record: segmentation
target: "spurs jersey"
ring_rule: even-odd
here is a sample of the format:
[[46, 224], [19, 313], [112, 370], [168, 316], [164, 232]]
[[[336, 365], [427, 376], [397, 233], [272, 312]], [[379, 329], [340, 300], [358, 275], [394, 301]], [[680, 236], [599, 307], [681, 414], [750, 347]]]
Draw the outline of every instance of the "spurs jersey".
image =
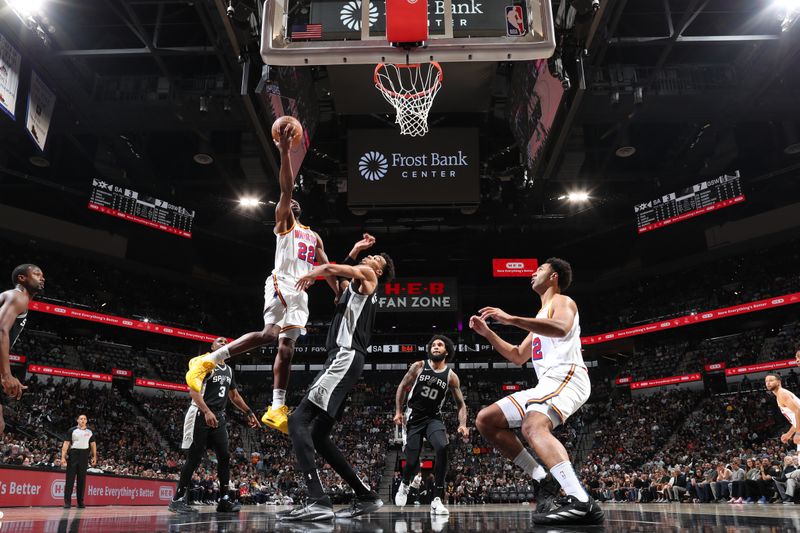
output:
[[[568, 334], [564, 338], [548, 337], [534, 333], [531, 348], [531, 358], [537, 378], [541, 378], [544, 373], [551, 368], [563, 365], [575, 365], [587, 370], [582, 356], [580, 335], [579, 314], [576, 312], [572, 326]], [[552, 313], [550, 303], [539, 311], [535, 318], [552, 318]]]
[[326, 343], [326, 347], [329, 352], [344, 348], [348, 350], [355, 350], [363, 354], [367, 352], [370, 342], [375, 314], [377, 307], [377, 294], [363, 295], [355, 290], [356, 282], [352, 282], [343, 293], [337, 306], [329, 328]]
[[441, 417], [441, 408], [447, 396], [450, 371], [449, 366], [439, 371], [433, 369], [428, 360], [425, 360], [423, 368], [413, 385], [408, 397], [407, 405], [408, 411], [408, 424], [414, 424]]
[[[797, 422], [795, 414], [792, 410], [787, 407], [782, 406], [778, 405], [781, 412], [787, 419], [791, 423], [792, 427], [797, 428]], [[791, 396], [790, 401], [796, 404], [800, 404], [800, 400], [793, 393], [789, 392]]]
[[284, 281], [293, 285], [298, 279], [306, 274], [313, 268], [316, 258], [317, 236], [310, 228], [295, 222], [288, 231], [276, 234], [276, 242], [275, 260], [273, 273], [280, 281]]
[[[10, 343], [9, 347], [13, 347], [16, 341], [19, 337], [23, 330], [26, 324], [28, 312], [26, 312], [17, 316], [11, 328], [10, 335]], [[22, 292], [18, 288], [13, 289]]]
[[[220, 365], [218, 364], [210, 374], [206, 376], [201, 393], [203, 400], [209, 408], [215, 413], [224, 412], [227, 404], [229, 391], [238, 389], [234, 377], [233, 368], [229, 365]], [[192, 400], [191, 406], [197, 407], [196, 403]]]

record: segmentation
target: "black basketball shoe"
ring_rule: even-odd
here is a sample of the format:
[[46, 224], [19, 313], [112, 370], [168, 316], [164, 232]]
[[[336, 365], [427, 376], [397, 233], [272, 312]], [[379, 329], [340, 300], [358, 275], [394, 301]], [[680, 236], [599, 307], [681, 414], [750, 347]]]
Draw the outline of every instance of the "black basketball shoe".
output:
[[277, 519], [281, 521], [305, 521], [332, 520], [334, 517], [333, 507], [329, 497], [326, 495], [322, 497], [314, 500], [309, 499], [306, 505], [301, 507], [297, 507], [291, 510], [277, 513]]
[[537, 513], [533, 515], [533, 523], [538, 524], [563, 525], [593, 525], [602, 524], [604, 520], [604, 514], [596, 502], [590, 496], [588, 502], [581, 502], [576, 498], [572, 496], [567, 496], [564, 500], [559, 500], [559, 504], [555, 509], [541, 513]]
[[336, 512], [335, 514], [336, 518], [352, 518], [373, 512], [383, 506], [383, 502], [376, 492], [371, 491], [369, 494], [361, 496], [354, 497], [350, 508], [346, 508]]
[[538, 482], [538, 489], [535, 496], [536, 500], [536, 504], [535, 513], [545, 513], [555, 508], [555, 501], [559, 494], [561, 489], [560, 485], [550, 472], [548, 472], [545, 478]]
[[235, 513], [241, 511], [241, 505], [237, 502], [227, 499], [221, 498], [217, 505], [216, 512], [233, 512]]
[[198, 513], [199, 511], [186, 503], [182, 497], [178, 500], [172, 500], [168, 507], [169, 511], [180, 514], [189, 513]]

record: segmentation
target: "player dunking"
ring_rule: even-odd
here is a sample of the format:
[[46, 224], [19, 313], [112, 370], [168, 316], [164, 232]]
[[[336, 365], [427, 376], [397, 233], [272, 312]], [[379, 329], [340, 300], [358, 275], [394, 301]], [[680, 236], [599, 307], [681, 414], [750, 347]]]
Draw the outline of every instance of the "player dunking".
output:
[[[38, 266], [31, 264], [22, 264], [13, 269], [11, 278], [14, 288], [0, 293], [0, 381], [4, 393], [14, 399], [19, 400], [27, 387], [21, 384], [19, 380], [12, 374], [10, 363], [10, 350], [18, 339], [27, 322], [28, 308], [31, 300], [44, 289], [45, 279], [43, 272]], [[3, 414], [2, 405], [0, 405], [0, 435], [4, 434], [5, 424]]]
[[277, 239], [274, 270], [265, 283], [264, 330], [257, 332], [250, 332], [208, 354], [194, 358], [190, 361], [185, 380], [192, 390], [199, 392], [205, 376], [226, 359], [264, 345], [272, 344], [278, 339], [278, 350], [273, 365], [273, 402], [262, 417], [262, 423], [288, 435], [288, 408], [284, 403], [289, 380], [296, 339], [304, 333], [309, 314], [307, 293], [294, 288], [297, 280], [309, 272], [316, 262], [323, 264], [328, 262], [322, 241], [317, 233], [299, 222], [301, 211], [299, 203], [292, 198], [294, 180], [289, 151], [291, 142], [295, 132], [291, 125], [286, 125], [280, 133], [278, 144], [281, 160], [279, 179], [280, 197], [276, 207], [276, 223], [274, 229]]
[[[302, 472], [308, 491], [308, 505], [278, 514], [279, 520], [298, 521], [328, 520], [335, 517], [350, 518], [374, 511], [384, 505], [379, 496], [363, 483], [331, 438], [333, 426], [343, 413], [346, 398], [361, 377], [366, 352], [370, 342], [377, 303], [376, 291], [379, 283], [391, 281], [394, 276], [394, 264], [386, 253], [368, 256], [356, 266], [326, 264], [315, 268], [298, 281], [297, 288], [303, 290], [312, 284], [317, 276], [331, 275], [348, 279], [340, 282], [340, 296], [329, 328], [326, 344], [329, 356], [322, 370], [311, 385], [289, 421], [289, 429], [298, 469]], [[317, 470], [315, 450], [356, 493], [351, 507], [334, 515], [330, 498], [325, 494]]]
[[792, 392], [782, 387], [782, 381], [780, 376], [776, 374], [770, 373], [765, 376], [765, 383], [766, 389], [774, 394], [780, 411], [784, 415], [791, 425], [788, 431], [780, 436], [780, 441], [787, 444], [790, 440], [796, 444], [799, 452], [800, 450], [800, 434], [797, 423], [800, 418], [800, 399]]
[[[537, 387], [515, 393], [480, 411], [476, 420], [477, 429], [508, 458], [538, 481], [543, 481], [539, 491], [545, 505], [539, 505], [532, 521], [538, 524], [599, 524], [604, 520], [603, 512], [580, 484], [564, 447], [552, 434], [553, 429], [564, 422], [589, 399], [591, 388], [587, 369], [582, 359], [578, 310], [574, 300], [561, 294], [570, 286], [573, 271], [566, 261], [552, 257], [541, 265], [531, 277], [532, 289], [540, 296], [542, 307], [535, 319], [512, 316], [497, 308], [487, 307], [480, 310], [480, 316], [470, 317], [470, 327], [488, 340], [504, 358], [521, 366], [531, 359], [538, 379]], [[555, 494], [546, 472], [525, 449], [511, 429], [521, 427], [527, 441], [567, 495], [567, 499], [558, 507], [552, 509], [552, 500]], [[487, 318], [530, 332], [520, 346], [514, 346], [502, 339], [486, 325]]]
[[[177, 513], [196, 512], [186, 501], [192, 476], [205, 454], [207, 448], [213, 449], [217, 459], [217, 471], [220, 487], [220, 497], [217, 507], [217, 512], [238, 512], [241, 506], [229, 498], [230, 462], [229, 442], [225, 414], [228, 398], [241, 411], [247, 415], [248, 426], [254, 428], [258, 426], [258, 420], [238, 391], [232, 367], [223, 361], [205, 378], [200, 393], [190, 389], [192, 402], [185, 416], [182, 449], [187, 450], [187, 458], [181, 470], [176, 492], [168, 507], [170, 511]], [[228, 341], [221, 337], [215, 340], [211, 347], [213, 351], [220, 348]]]
[[[441, 408], [446, 398], [448, 390], [452, 393], [458, 412], [458, 433], [466, 440], [469, 436], [467, 425], [467, 408], [461, 391], [459, 378], [447, 365], [455, 355], [455, 346], [452, 340], [443, 335], [434, 335], [426, 346], [428, 360], [415, 362], [404, 377], [397, 389], [396, 400], [395, 424], [403, 426], [406, 461], [402, 482], [395, 497], [395, 504], [402, 507], [406, 504], [411, 482], [418, 469], [423, 436], [433, 446], [436, 456], [434, 468], [435, 472], [435, 493], [431, 503], [431, 514], [448, 516], [449, 512], [443, 503], [449, 444], [446, 429], [441, 414]], [[410, 387], [407, 408], [404, 414], [402, 408], [406, 393]]]

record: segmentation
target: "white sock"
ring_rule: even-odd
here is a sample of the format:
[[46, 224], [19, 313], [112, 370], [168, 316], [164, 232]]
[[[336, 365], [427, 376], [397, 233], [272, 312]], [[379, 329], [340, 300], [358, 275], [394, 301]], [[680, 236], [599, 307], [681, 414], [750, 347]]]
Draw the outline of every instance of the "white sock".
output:
[[286, 404], [285, 403], [286, 390], [282, 389], [273, 389], [273, 393], [272, 408], [276, 409]]
[[568, 461], [564, 461], [550, 468], [551, 473], [560, 484], [565, 493], [569, 496], [573, 496], [581, 502], [586, 502], [590, 499], [588, 495], [581, 485], [573, 469], [572, 464]]
[[513, 460], [514, 464], [518, 466], [535, 480], [539, 481], [546, 477], [546, 472], [544, 468], [536, 462], [536, 460], [532, 457], [528, 451], [523, 448], [519, 455]]
[[224, 346], [209, 354], [209, 358], [218, 364], [222, 363], [231, 356], [227, 346]]

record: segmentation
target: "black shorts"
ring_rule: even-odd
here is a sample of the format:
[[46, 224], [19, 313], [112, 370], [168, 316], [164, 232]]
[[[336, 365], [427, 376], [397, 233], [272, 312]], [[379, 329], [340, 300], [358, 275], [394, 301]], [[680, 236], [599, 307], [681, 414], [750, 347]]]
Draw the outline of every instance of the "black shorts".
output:
[[217, 428], [212, 428], [207, 425], [203, 414], [196, 406], [191, 406], [188, 410], [184, 422], [184, 428], [182, 445], [182, 449], [197, 448], [199, 447], [204, 450], [208, 448], [215, 450], [228, 450], [228, 432], [224, 413], [216, 413], [218, 424]]
[[337, 420], [341, 417], [347, 397], [360, 379], [363, 369], [365, 357], [363, 353], [353, 349], [339, 348], [330, 352], [322, 371], [317, 376], [305, 395], [308, 401], [325, 411], [328, 415]]
[[437, 418], [432, 418], [419, 423], [412, 423], [404, 427], [404, 447], [421, 448], [423, 436], [430, 442], [432, 435], [438, 431], [445, 431], [445, 439], [447, 439], [446, 427], [443, 421]]

